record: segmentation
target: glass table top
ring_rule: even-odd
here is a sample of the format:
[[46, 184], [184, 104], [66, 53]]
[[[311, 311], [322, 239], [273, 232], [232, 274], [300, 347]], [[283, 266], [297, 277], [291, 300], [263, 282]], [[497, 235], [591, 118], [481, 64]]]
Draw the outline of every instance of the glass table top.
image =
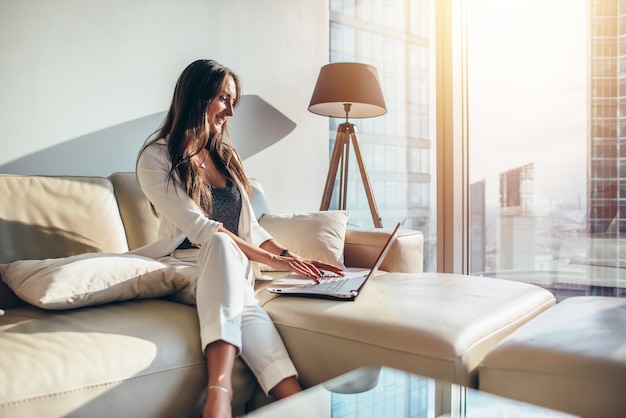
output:
[[322, 418], [326, 417], [339, 418], [357, 417], [362, 418], [400, 417], [415, 418], [453, 418], [457, 417], [480, 418], [537, 418], [541, 417], [560, 418], [573, 417], [571, 415], [508, 399], [483, 392], [385, 367], [380, 367], [359, 369], [308, 389], [301, 393], [258, 409], [245, 416], [259, 418], [303, 417], [310, 418]]

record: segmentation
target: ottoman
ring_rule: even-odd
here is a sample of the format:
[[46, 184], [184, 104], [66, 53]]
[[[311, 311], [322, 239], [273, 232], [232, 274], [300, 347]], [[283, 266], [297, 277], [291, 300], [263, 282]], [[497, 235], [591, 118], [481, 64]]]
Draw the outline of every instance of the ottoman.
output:
[[585, 297], [566, 299], [520, 328], [488, 354], [479, 368], [480, 389], [500, 395], [586, 417], [626, 417], [626, 299], [606, 297]]
[[258, 298], [275, 323], [300, 374], [301, 383], [307, 388], [360, 367], [383, 365], [450, 382], [473, 387], [477, 387], [477, 367], [485, 355], [504, 338], [520, 326], [555, 304], [555, 300], [551, 293], [535, 285], [498, 279], [438, 273], [384, 273], [370, 279], [354, 302], [278, 296], [262, 290], [257, 291]]

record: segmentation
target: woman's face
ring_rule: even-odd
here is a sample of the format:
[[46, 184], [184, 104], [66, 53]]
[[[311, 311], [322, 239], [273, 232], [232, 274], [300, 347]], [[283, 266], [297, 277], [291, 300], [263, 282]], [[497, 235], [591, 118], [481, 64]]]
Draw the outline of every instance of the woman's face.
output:
[[234, 116], [234, 104], [237, 99], [236, 94], [236, 85], [232, 76], [227, 75], [224, 80], [222, 91], [209, 103], [206, 114], [206, 124], [210, 132], [215, 133], [221, 132], [223, 126], [229, 117]]

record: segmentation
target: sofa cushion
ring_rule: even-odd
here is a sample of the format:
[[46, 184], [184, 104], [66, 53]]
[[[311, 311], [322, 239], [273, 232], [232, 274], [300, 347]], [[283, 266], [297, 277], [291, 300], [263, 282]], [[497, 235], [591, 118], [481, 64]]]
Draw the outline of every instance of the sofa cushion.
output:
[[467, 386], [477, 387], [478, 364], [494, 346], [520, 326], [555, 304], [555, 299], [549, 291], [530, 284], [480, 277], [438, 273], [411, 274], [405, 273], [379, 274], [370, 279], [354, 302], [278, 296], [260, 287], [257, 291], [258, 298], [276, 325], [306, 386], [316, 384], [357, 368], [372, 365], [384, 365], [430, 377]]
[[158, 218], [152, 210], [151, 206], [149, 201], [139, 186], [138, 181], [134, 172], [118, 172], [110, 175], [110, 181], [112, 182], [120, 213], [124, 226], [129, 249], [132, 250], [157, 240], [158, 238]]
[[[392, 230], [388, 228], [347, 228], [345, 237], [344, 256], [344, 265], [352, 267], [368, 268], [372, 266], [386, 243]], [[406, 229], [401, 229], [389, 252], [381, 265], [380, 269], [387, 272], [396, 272], [419, 273], [423, 272], [424, 256], [423, 248], [424, 238], [421, 231]]]
[[270, 209], [266, 198], [264, 189], [262, 185], [259, 180], [252, 178], [249, 179], [252, 191], [251, 204], [257, 220], [263, 215], [272, 214]]
[[[206, 361], [201, 349], [196, 308], [162, 300], [142, 300], [103, 305], [59, 313], [27, 307], [8, 310], [0, 321], [0, 417], [177, 417], [200, 416], [191, 414], [206, 387]], [[255, 387], [255, 381], [249, 370], [238, 358], [233, 372], [234, 404], [241, 405], [251, 397]]]
[[626, 299], [613, 297], [584, 296], [567, 298], [517, 330], [486, 356], [479, 369], [480, 389], [503, 396], [587, 417], [624, 417], [626, 407]]
[[[345, 236], [349, 212], [337, 210], [325, 211], [275, 215], [263, 215], [258, 222], [268, 232], [281, 244], [294, 253], [304, 258], [319, 260], [344, 269], [343, 255]], [[267, 271], [272, 269], [262, 265], [261, 269]]]
[[0, 200], [0, 264], [22, 259], [33, 259], [56, 258], [91, 252], [120, 253], [128, 251], [128, 247], [124, 229], [111, 183], [106, 178], [94, 177], [56, 177], [8, 175], [0, 175], [0, 196], [11, 196]]
[[155, 260], [130, 254], [97, 254], [84, 254], [63, 258], [39, 260], [23, 260], [0, 265], [0, 273], [4, 282], [23, 300], [33, 305], [47, 309], [67, 309], [137, 298], [146, 298], [157, 297], [172, 293], [187, 285], [186, 279], [177, 273], [175, 269]]

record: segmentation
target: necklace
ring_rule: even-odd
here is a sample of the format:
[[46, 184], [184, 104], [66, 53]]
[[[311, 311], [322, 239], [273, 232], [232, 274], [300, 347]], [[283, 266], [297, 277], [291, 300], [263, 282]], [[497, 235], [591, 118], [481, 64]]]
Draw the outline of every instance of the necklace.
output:
[[200, 167], [203, 169], [207, 168], [205, 163], [208, 157], [208, 151], [205, 155], [204, 159], [203, 160], [200, 164]]

